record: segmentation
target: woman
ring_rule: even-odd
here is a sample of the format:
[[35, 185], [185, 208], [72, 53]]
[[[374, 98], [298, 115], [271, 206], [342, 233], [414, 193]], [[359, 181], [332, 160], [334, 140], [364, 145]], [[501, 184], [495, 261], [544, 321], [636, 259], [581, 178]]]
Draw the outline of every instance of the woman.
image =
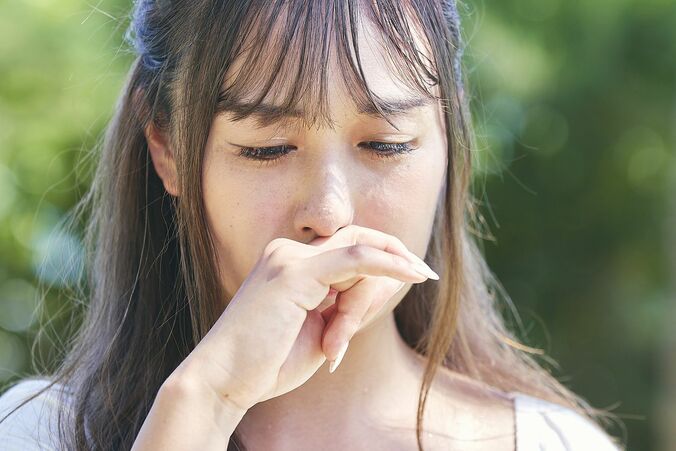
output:
[[495, 305], [494, 281], [468, 231], [476, 213], [469, 191], [472, 134], [460, 63], [462, 51], [457, 10], [454, 1], [185, 1], [137, 1], [129, 36], [138, 54], [106, 135], [92, 189], [77, 211], [92, 207], [87, 242], [92, 255], [83, 295], [89, 300], [81, 332], [59, 371], [47, 380], [22, 381], [3, 396], [0, 429], [4, 442], [22, 449], [46, 445], [68, 449], [370, 449], [491, 449], [618, 449], [593, 419], [600, 414], [545, 371], [505, 327]]

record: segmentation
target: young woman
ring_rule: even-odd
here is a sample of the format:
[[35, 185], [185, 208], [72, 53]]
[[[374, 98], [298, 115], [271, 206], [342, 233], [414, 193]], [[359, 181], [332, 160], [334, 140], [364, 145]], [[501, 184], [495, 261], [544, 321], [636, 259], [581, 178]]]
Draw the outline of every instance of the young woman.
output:
[[473, 138], [461, 64], [462, 45], [456, 2], [449, 0], [303, 1], [138, 0], [129, 35], [138, 54], [104, 140], [92, 188], [76, 211], [89, 213], [87, 277], [81, 291], [88, 301], [82, 328], [59, 371], [43, 379], [23, 380], [0, 398], [0, 434], [3, 446], [22, 450], [47, 446], [66, 449], [202, 450], [231, 449], [266, 450], [446, 450], [619, 449], [595, 421], [601, 414], [551, 376], [505, 326], [498, 312], [494, 280], [469, 232], [477, 212], [469, 191]]

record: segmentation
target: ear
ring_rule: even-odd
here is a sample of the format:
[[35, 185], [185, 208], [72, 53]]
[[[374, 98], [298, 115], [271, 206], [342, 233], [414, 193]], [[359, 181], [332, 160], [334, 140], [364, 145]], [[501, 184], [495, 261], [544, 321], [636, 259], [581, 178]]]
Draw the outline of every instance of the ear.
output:
[[177, 171], [173, 151], [169, 145], [169, 140], [154, 125], [151, 121], [144, 130], [149, 150], [154, 167], [159, 177], [160, 177], [167, 192], [173, 196], [178, 197], [179, 195]]

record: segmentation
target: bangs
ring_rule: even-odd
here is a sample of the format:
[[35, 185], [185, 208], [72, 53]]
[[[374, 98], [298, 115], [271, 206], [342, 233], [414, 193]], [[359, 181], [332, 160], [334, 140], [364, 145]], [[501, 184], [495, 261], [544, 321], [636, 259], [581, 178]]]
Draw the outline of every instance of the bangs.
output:
[[[358, 112], [386, 119], [392, 126], [391, 118], [413, 107], [426, 104], [438, 99], [432, 88], [439, 84], [437, 66], [425, 53], [431, 54], [425, 18], [420, 15], [425, 13], [426, 8], [395, 0], [360, 1], [316, 0], [308, 1], [275, 0], [254, 3], [242, 25], [240, 42], [234, 49], [222, 88], [219, 93], [216, 114], [231, 113], [233, 122], [253, 117], [258, 127], [265, 127], [273, 124], [300, 125], [309, 128], [317, 124], [334, 128], [329, 112], [329, 99], [336, 94], [328, 92], [328, 77], [330, 64], [335, 64], [344, 87]], [[368, 44], [375, 47], [394, 77], [411, 91], [397, 103], [377, 96], [368, 86], [360, 57], [359, 41], [360, 25], [368, 31]]]

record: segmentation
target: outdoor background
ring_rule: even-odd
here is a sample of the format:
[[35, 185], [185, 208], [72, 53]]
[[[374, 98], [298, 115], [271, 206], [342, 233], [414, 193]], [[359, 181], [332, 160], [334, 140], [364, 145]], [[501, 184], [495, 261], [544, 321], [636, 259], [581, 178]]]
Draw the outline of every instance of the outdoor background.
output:
[[[625, 421], [629, 450], [676, 450], [676, 151], [676, 3], [672, 0], [466, 0], [462, 9], [468, 46], [465, 61], [480, 141], [476, 155], [474, 185], [490, 235], [483, 241], [488, 260], [525, 322], [527, 344], [545, 349], [561, 368], [554, 374], [597, 407], [609, 407]], [[130, 5], [129, 1], [37, 0], [5, 0], [0, 3], [0, 389], [32, 371], [30, 352], [39, 323], [53, 317], [70, 302], [57, 275], [62, 268], [75, 268], [65, 277], [75, 277], [82, 254], [78, 237], [55, 232], [58, 223], [86, 190], [91, 162], [83, 157], [99, 137], [110, 115], [132, 56], [122, 41]], [[38, 341], [36, 349], [48, 364], [55, 359], [54, 337], [65, 336], [63, 318], [52, 323], [54, 333]], [[49, 286], [44, 313], [35, 315], [36, 299]]]

